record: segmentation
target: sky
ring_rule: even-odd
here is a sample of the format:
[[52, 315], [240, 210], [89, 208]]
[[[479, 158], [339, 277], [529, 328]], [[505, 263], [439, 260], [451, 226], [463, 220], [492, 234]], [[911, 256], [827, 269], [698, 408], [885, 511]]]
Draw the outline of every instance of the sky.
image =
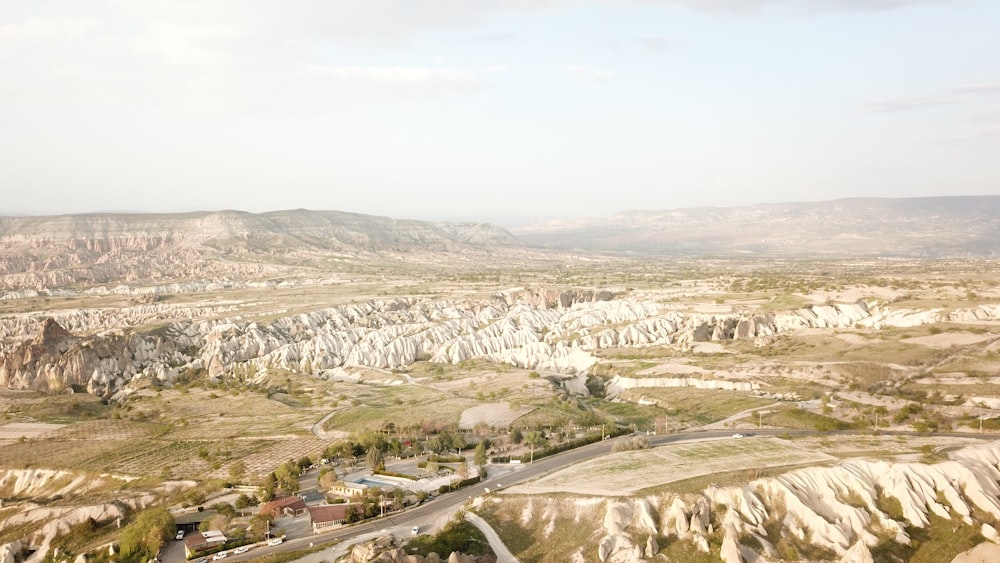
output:
[[621, 211], [827, 200], [845, 198], [1000, 194], [1000, 2], [990, 0], [453, 0], [0, 0], [0, 213], [53, 214], [111, 211], [161, 212], [228, 209], [256, 212], [304, 208], [422, 219], [598, 218]]

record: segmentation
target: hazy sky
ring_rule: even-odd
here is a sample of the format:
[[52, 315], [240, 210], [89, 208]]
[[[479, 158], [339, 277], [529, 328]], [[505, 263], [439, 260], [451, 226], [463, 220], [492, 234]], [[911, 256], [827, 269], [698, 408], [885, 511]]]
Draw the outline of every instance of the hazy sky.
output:
[[480, 218], [504, 216], [601, 217], [626, 209], [660, 209], [875, 196], [892, 197], [1000, 193], [1000, 3], [995, 0], [324, 0], [283, 1], [241, 0], [0, 0], [0, 213], [59, 213], [107, 210], [166, 211], [225, 208], [258, 211], [298, 208], [329, 209], [411, 218]]

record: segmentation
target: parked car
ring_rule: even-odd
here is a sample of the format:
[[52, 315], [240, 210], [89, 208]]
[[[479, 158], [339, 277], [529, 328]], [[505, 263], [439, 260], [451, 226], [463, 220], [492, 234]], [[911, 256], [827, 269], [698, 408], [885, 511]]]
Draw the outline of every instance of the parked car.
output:
[[275, 546], [280, 544], [283, 542], [283, 538], [273, 538], [269, 540], [268, 539], [267, 544], [269, 546]]
[[209, 559], [206, 557], [202, 557], [200, 558], [196, 559], [191, 563], [208, 563]]
[[413, 526], [411, 530], [411, 534], [415, 536], [419, 534], [419, 531], [420, 527], [418, 526]]
[[240, 554], [248, 552], [250, 550], [250, 546], [246, 545], [235, 548], [233, 551], [233, 554]]
[[184, 538], [185, 532], [183, 529], [177, 531], [176, 536], [175, 535], [176, 540], [180, 540]]
[[226, 558], [228, 555], [228, 553], [224, 551], [217, 553], [213, 556], [213, 560], [220, 560]]

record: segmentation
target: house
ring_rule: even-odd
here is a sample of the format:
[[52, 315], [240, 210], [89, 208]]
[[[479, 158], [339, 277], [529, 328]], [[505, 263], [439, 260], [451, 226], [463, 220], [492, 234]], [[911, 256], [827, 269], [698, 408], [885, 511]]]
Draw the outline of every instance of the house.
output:
[[332, 494], [347, 497], [349, 498], [357, 496], [362, 496], [368, 488], [368, 485], [362, 483], [346, 482], [338, 481], [332, 485], [329, 491]]
[[314, 533], [318, 533], [326, 529], [343, 525], [347, 523], [348, 514], [351, 510], [362, 511], [361, 506], [357, 504], [335, 504], [331, 505], [309, 507], [310, 520]]
[[227, 540], [226, 536], [220, 531], [216, 530], [209, 530], [211, 531], [197, 532], [187, 535], [184, 539], [185, 556], [189, 559], [222, 547]]
[[261, 511], [272, 510], [278, 515], [297, 516], [304, 514], [307, 508], [304, 500], [299, 497], [293, 496], [286, 496], [274, 499], [261, 505]]

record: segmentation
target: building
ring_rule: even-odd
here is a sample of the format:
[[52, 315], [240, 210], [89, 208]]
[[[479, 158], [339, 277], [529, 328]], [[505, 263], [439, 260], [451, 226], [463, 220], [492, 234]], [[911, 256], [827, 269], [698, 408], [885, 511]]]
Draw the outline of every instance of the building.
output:
[[362, 510], [360, 505], [356, 504], [336, 504], [332, 505], [309, 507], [310, 521], [315, 534], [330, 528], [341, 526], [347, 523], [348, 514], [353, 510], [358, 511]]
[[352, 498], [350, 497], [362, 496], [369, 487], [365, 484], [361, 483], [347, 482], [338, 481], [332, 485], [329, 491], [332, 494]]
[[185, 556], [189, 559], [193, 558], [223, 547], [227, 540], [226, 536], [221, 531], [215, 530], [209, 530], [211, 531], [197, 532], [187, 535], [184, 539]]
[[307, 508], [304, 500], [296, 496], [286, 496], [284, 497], [276, 498], [261, 505], [261, 511], [265, 511], [273, 509], [275, 514], [291, 516], [298, 516], [304, 514]]

